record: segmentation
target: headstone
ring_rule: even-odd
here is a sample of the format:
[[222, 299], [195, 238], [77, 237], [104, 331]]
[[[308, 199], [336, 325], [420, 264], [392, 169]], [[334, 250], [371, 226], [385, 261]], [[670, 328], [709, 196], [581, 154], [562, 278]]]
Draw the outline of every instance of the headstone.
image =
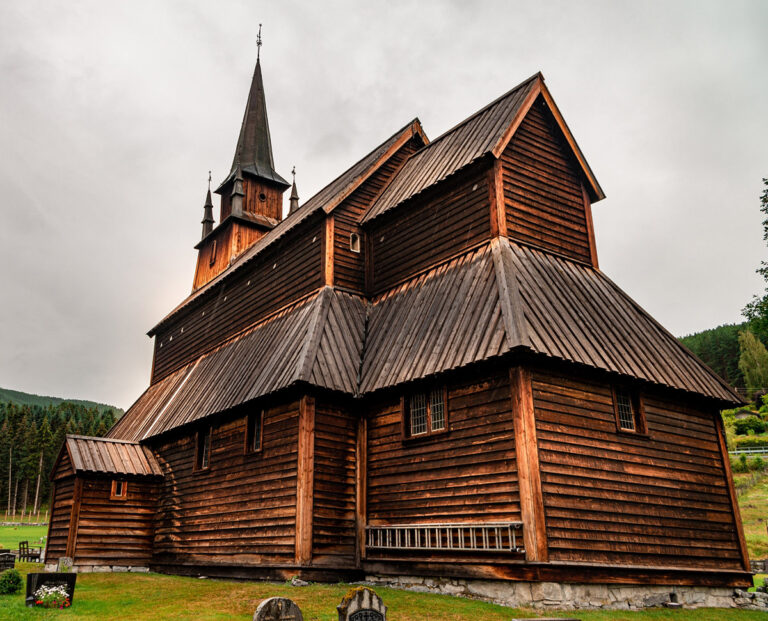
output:
[[355, 587], [348, 592], [337, 607], [339, 621], [386, 621], [386, 608], [381, 599], [372, 589], [365, 587]]
[[253, 621], [303, 621], [303, 616], [298, 606], [291, 600], [287, 598], [277, 597], [272, 597], [261, 602], [254, 613]]
[[69, 596], [70, 603], [73, 603], [77, 574], [75, 573], [27, 573], [26, 592], [26, 606], [31, 607], [35, 607], [35, 599], [34, 594], [42, 585], [55, 586], [64, 586]]
[[57, 565], [57, 572], [66, 573], [72, 571], [73, 562], [73, 558], [69, 557], [59, 557]]

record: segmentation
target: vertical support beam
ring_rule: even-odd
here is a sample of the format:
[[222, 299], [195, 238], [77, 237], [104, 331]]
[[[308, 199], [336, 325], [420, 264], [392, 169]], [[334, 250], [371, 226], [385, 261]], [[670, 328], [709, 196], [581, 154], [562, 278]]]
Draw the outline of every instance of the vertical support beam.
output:
[[324, 250], [324, 284], [327, 286], [333, 286], [334, 282], [334, 257], [335, 253], [334, 242], [334, 216], [330, 214], [326, 216], [325, 223]]
[[589, 242], [591, 263], [594, 269], [599, 269], [598, 257], [597, 254], [595, 236], [591, 206], [591, 201], [587, 191], [583, 184], [581, 185], [582, 191], [586, 224]]
[[732, 512], [742, 559], [742, 565], [745, 571], [751, 572], [751, 567], [749, 559], [745, 536], [732, 474], [722, 418], [718, 411], [714, 415], [724, 473], [728, 489]]
[[504, 193], [502, 160], [499, 158], [493, 160], [493, 165], [489, 171], [488, 178], [490, 213], [491, 239], [500, 236], [507, 237], [507, 225]]
[[79, 518], [82, 496], [83, 481], [80, 477], [76, 477], [75, 482], [68, 535], [65, 556], [75, 559], [77, 534], [79, 522]]
[[373, 236], [368, 232], [362, 232], [363, 236], [365, 263], [364, 266], [364, 287], [365, 293], [370, 295], [372, 292], [374, 276], [373, 255]]
[[367, 419], [362, 415], [358, 422], [357, 432], [356, 455], [356, 552], [355, 560], [357, 569], [361, 567], [361, 560], [365, 557], [365, 530], [367, 519]]
[[54, 511], [55, 507], [57, 482], [55, 481], [51, 485], [49, 508], [50, 506], [49, 517], [49, 521], [47, 529], [46, 543], [44, 553], [44, 558], [47, 563], [48, 556], [48, 552], [51, 535], [51, 526], [53, 522]]
[[297, 482], [295, 559], [296, 563], [302, 565], [310, 565], [312, 557], [313, 523], [314, 457], [315, 400], [312, 396], [305, 395], [301, 398], [299, 412]]
[[521, 513], [526, 561], [548, 562], [548, 551], [543, 498], [541, 486], [539, 461], [531, 380], [530, 370], [522, 367], [513, 367], [510, 371], [511, 396], [512, 402]]

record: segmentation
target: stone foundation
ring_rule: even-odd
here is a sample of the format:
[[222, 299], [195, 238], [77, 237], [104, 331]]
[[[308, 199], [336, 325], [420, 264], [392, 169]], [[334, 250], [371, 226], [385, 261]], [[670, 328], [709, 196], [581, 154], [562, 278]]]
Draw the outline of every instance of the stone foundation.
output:
[[391, 587], [419, 592], [437, 593], [477, 599], [515, 608], [554, 609], [565, 610], [588, 609], [638, 610], [662, 606], [693, 608], [708, 607], [768, 610], [768, 593], [751, 593], [731, 588], [680, 586], [597, 584], [579, 584], [544, 582], [522, 582], [436, 578], [409, 576], [380, 576], [372, 575], [366, 577], [366, 584]]
[[[102, 565], [73, 565], [71, 569], [72, 573], [109, 573], [114, 572], [149, 573], [149, 567], [143, 566], [122, 566], [116, 565], [112, 566]], [[45, 566], [45, 572], [53, 572], [57, 571], [57, 563], [47, 563]]]

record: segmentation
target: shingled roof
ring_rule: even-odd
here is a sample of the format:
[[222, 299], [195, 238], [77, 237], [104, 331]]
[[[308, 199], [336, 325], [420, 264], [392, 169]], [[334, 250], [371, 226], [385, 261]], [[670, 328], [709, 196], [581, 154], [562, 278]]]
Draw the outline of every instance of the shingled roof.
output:
[[164, 324], [180, 310], [205, 294], [257, 256], [311, 217], [321, 211], [330, 212], [367, 179], [378, 170], [395, 151], [412, 137], [419, 136], [424, 142], [428, 142], [418, 119], [414, 119], [396, 132], [291, 213], [235, 260], [233, 264], [216, 277], [195, 291], [184, 300], [147, 333], [152, 337]]
[[135, 442], [97, 437], [90, 437], [78, 435], [67, 435], [62, 451], [68, 454], [75, 473], [83, 472], [96, 474], [146, 476], [163, 476], [162, 471], [153, 454], [149, 449]]
[[282, 311], [151, 386], [146, 391], [110, 431], [109, 436], [138, 441], [157, 435], [301, 382], [353, 394], [357, 391], [357, 377], [364, 337], [365, 305], [361, 298], [336, 291], [326, 286], [313, 296]]

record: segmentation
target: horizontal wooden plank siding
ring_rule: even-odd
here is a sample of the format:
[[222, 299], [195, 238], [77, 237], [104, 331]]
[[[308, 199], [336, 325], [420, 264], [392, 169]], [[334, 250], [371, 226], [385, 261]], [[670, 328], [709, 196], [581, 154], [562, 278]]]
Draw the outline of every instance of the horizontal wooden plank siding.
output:
[[336, 286], [360, 292], [364, 290], [364, 264], [365, 250], [362, 246], [361, 238], [361, 252], [353, 252], [350, 248], [350, 234], [356, 233], [363, 237], [359, 225], [362, 216], [387, 183], [400, 168], [406, 159], [422, 144], [420, 138], [412, 138], [332, 212], [335, 220], [334, 235], [334, 277]]
[[75, 564], [87, 566], [109, 565], [132, 566], [148, 566], [151, 558], [154, 531], [153, 526], [159, 486], [157, 481], [144, 481], [130, 480], [124, 483], [126, 487], [126, 499], [110, 499], [113, 479], [101, 478], [84, 478], [78, 525]]
[[591, 263], [590, 242], [578, 165], [570, 153], [544, 101], [539, 97], [530, 110], [502, 155], [502, 163], [508, 234], [512, 238], [587, 263]]
[[379, 292], [421, 271], [477, 245], [490, 238], [490, 211], [488, 189], [487, 166], [481, 164], [455, 182], [438, 186], [435, 191], [408, 206], [403, 206], [395, 218], [388, 217], [369, 230], [369, 241], [372, 245], [372, 290]]
[[357, 423], [356, 418], [344, 408], [334, 406], [326, 402], [319, 401], [316, 406], [314, 468], [313, 565], [329, 565], [337, 567], [354, 567], [355, 559], [355, 458]]
[[154, 561], [161, 563], [229, 564], [250, 565], [294, 562], [296, 502], [297, 445], [299, 403], [293, 402], [264, 410], [262, 452], [245, 454], [246, 417], [213, 426], [211, 442], [210, 467], [204, 471], [194, 472], [195, 437], [192, 433], [153, 447], [166, 474], [160, 497], [154, 547]]
[[649, 437], [617, 432], [611, 386], [537, 372], [532, 379], [550, 560], [652, 566], [668, 566], [740, 569], [740, 551], [712, 412], [708, 413], [643, 395]]
[[55, 480], [50, 519], [50, 526], [46, 550], [46, 562], [55, 562], [61, 557], [66, 556], [66, 550], [74, 493], [74, 477], [69, 477]]
[[520, 520], [520, 508], [511, 407], [509, 379], [506, 374], [482, 379], [466, 380], [448, 385], [448, 410], [449, 430], [447, 434], [404, 443], [401, 434], [400, 396], [394, 395], [372, 403], [368, 424], [367, 516], [369, 524], [514, 521]]
[[171, 323], [160, 331], [155, 338], [155, 354], [152, 384], [261, 319], [322, 286], [321, 225], [316, 219], [292, 233], [286, 241], [269, 248], [264, 255], [253, 260], [247, 267], [240, 269], [220, 287], [181, 310]]

